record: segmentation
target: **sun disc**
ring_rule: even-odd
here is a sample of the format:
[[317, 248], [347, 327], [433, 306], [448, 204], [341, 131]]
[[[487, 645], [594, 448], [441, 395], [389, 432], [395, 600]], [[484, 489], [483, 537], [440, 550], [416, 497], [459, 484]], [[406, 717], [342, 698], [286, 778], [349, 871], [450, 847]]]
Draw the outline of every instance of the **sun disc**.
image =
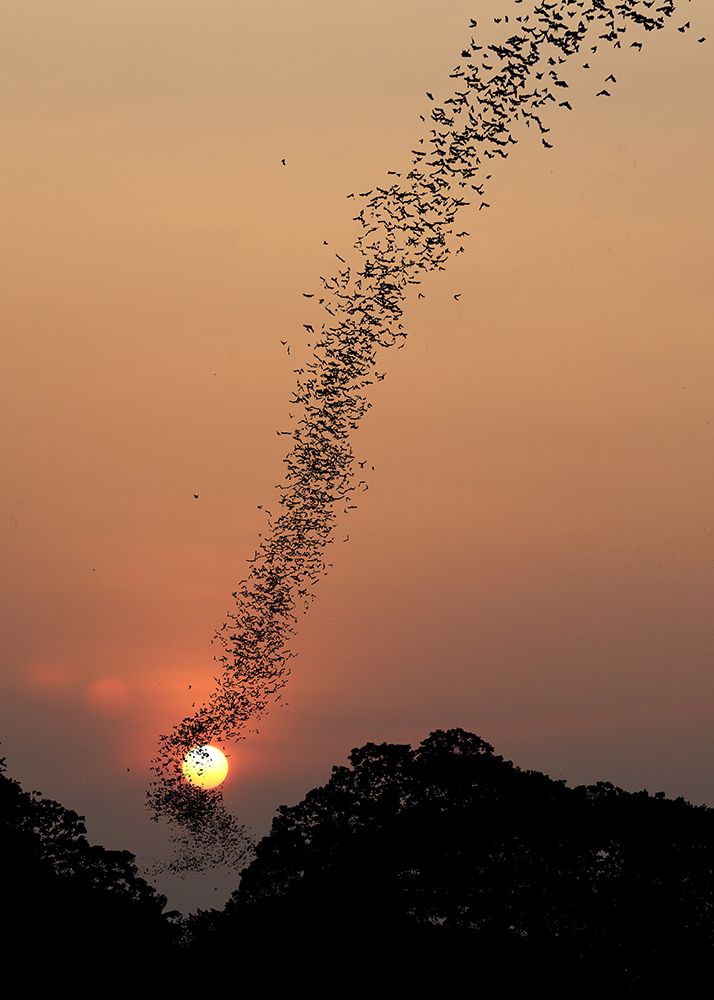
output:
[[222, 784], [226, 777], [229, 769], [228, 761], [225, 755], [219, 748], [209, 745], [203, 745], [192, 749], [185, 756], [182, 763], [182, 769], [184, 776], [189, 783], [204, 789], [214, 788]]

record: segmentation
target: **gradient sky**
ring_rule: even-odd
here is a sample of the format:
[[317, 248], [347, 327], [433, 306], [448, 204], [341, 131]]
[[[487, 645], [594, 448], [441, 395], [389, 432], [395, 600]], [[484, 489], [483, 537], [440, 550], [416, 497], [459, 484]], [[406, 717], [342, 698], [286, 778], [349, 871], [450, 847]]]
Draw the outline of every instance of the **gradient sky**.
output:
[[[366, 190], [407, 165], [429, 100], [446, 96], [469, 22], [509, 9], [495, 0], [437, 6], [418, 0], [248, 3], [235, 0], [90, 0], [44, 4], [5, 0], [0, 45], [3, 369], [2, 623], [0, 655], [0, 742], [12, 776], [86, 815], [91, 839], [137, 852], [142, 862], [167, 851], [163, 831], [149, 823], [143, 798], [156, 739], [212, 687], [212, 639], [252, 554], [282, 471], [288, 402], [313, 309], [300, 293], [316, 289], [357, 235], [351, 191]], [[330, 555], [334, 564], [300, 628], [286, 702], [232, 751], [227, 804], [258, 833], [266, 831], [277, 804], [297, 801], [355, 746], [374, 741], [418, 742], [434, 728], [460, 725], [481, 735], [515, 763], [578, 783], [603, 779], [714, 804], [711, 737], [714, 712], [714, 352], [712, 310], [714, 10], [701, 0], [686, 7], [694, 28], [686, 37], [669, 27], [635, 50], [591, 59], [591, 74], [568, 69], [574, 112], [554, 111], [548, 152], [531, 132], [493, 172], [488, 212], [464, 211], [468, 250], [423, 284], [426, 299], [408, 306], [406, 349], [384, 353], [355, 451], [376, 469]], [[219, 905], [235, 878], [225, 873], [167, 887], [174, 906]], [[593, 96], [609, 71], [619, 80], [609, 100]]]

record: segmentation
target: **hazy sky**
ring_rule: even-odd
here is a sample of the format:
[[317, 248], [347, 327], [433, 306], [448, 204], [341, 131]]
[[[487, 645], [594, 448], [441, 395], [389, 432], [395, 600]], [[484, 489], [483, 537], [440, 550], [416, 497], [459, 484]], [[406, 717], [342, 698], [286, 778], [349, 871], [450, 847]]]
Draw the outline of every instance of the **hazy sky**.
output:
[[[11, 775], [86, 815], [91, 838], [150, 857], [167, 850], [162, 830], [149, 823], [143, 799], [156, 736], [182, 717], [213, 682], [212, 638], [243, 575], [282, 473], [289, 397], [313, 309], [301, 292], [315, 290], [358, 235], [347, 193], [385, 182], [387, 170], [405, 168], [430, 101], [449, 94], [449, 75], [470, 35], [468, 23], [510, 9], [498, 0], [433, 5], [419, 0], [251, 3], [225, 0], [57, 0], [41, 4], [4, 0], [0, 35], [3, 388], [2, 392], [3, 540], [0, 737]], [[568, 69], [574, 111], [549, 114], [553, 151], [527, 132], [508, 160], [494, 166], [487, 213], [466, 209], [467, 251], [424, 282], [425, 299], [407, 307], [407, 348], [385, 353], [355, 450], [376, 469], [330, 555], [334, 565], [300, 627], [286, 703], [232, 752], [226, 801], [260, 834], [279, 803], [296, 801], [366, 740], [416, 742], [438, 727], [464, 726], [491, 742], [507, 758], [574, 783], [606, 779], [714, 804], [711, 739], [714, 710], [714, 353], [712, 309], [714, 10], [701, 0], [685, 7], [693, 32], [653, 32], [643, 50], [591, 58], [591, 74]], [[221, 903], [209, 878], [170, 890], [178, 905]], [[609, 71], [618, 77], [610, 100], [594, 97]]]

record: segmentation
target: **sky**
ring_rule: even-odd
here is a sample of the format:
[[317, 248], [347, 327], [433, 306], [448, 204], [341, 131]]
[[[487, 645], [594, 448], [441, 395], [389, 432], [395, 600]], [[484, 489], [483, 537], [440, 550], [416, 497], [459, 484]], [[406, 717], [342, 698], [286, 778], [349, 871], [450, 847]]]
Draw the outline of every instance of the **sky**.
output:
[[[211, 639], [227, 613], [282, 473], [289, 399], [313, 309], [301, 292], [315, 290], [359, 233], [347, 193], [385, 183], [387, 170], [405, 168], [429, 105], [426, 90], [443, 99], [475, 15], [489, 38], [489, 18], [511, 8], [496, 0], [434, 6], [418, 0], [273, 3], [115, 0], [35, 4], [5, 0], [0, 31], [2, 274], [3, 364], [0, 435], [5, 476], [0, 511], [3, 559], [0, 643], [0, 747], [10, 775], [85, 815], [91, 840], [134, 851], [142, 864], [168, 853], [165, 829], [150, 823], [143, 801], [156, 740], [210, 691], [217, 669]], [[714, 11], [701, 0], [686, 6], [693, 32], [653, 32], [643, 49], [592, 57], [590, 74], [569, 69], [573, 110], [549, 113], [551, 151], [529, 132], [493, 172], [487, 213], [464, 209], [467, 250], [427, 280], [405, 313], [406, 347], [384, 353], [354, 450], [367, 462], [369, 489], [338, 529], [331, 567], [299, 628], [285, 701], [231, 748], [226, 802], [260, 836], [280, 803], [295, 803], [366, 741], [416, 743], [436, 728], [463, 727], [479, 734], [508, 759], [575, 784], [603, 779], [714, 805], [711, 740], [714, 707], [714, 474], [714, 343], [711, 339], [714, 136], [709, 105], [714, 82], [711, 48], [693, 36], [714, 36]], [[237, 878], [225, 872], [158, 884], [180, 908], [221, 904]], [[608, 100], [594, 96], [610, 71], [618, 78]]]

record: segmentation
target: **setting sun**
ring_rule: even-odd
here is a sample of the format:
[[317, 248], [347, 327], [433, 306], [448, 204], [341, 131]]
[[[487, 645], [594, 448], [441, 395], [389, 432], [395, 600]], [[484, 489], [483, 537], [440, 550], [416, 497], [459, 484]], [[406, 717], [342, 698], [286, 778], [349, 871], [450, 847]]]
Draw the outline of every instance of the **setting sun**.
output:
[[187, 781], [196, 786], [205, 789], [210, 789], [219, 786], [226, 778], [229, 767], [227, 758], [221, 750], [211, 745], [206, 745], [194, 748], [187, 753], [182, 763], [182, 771]]

